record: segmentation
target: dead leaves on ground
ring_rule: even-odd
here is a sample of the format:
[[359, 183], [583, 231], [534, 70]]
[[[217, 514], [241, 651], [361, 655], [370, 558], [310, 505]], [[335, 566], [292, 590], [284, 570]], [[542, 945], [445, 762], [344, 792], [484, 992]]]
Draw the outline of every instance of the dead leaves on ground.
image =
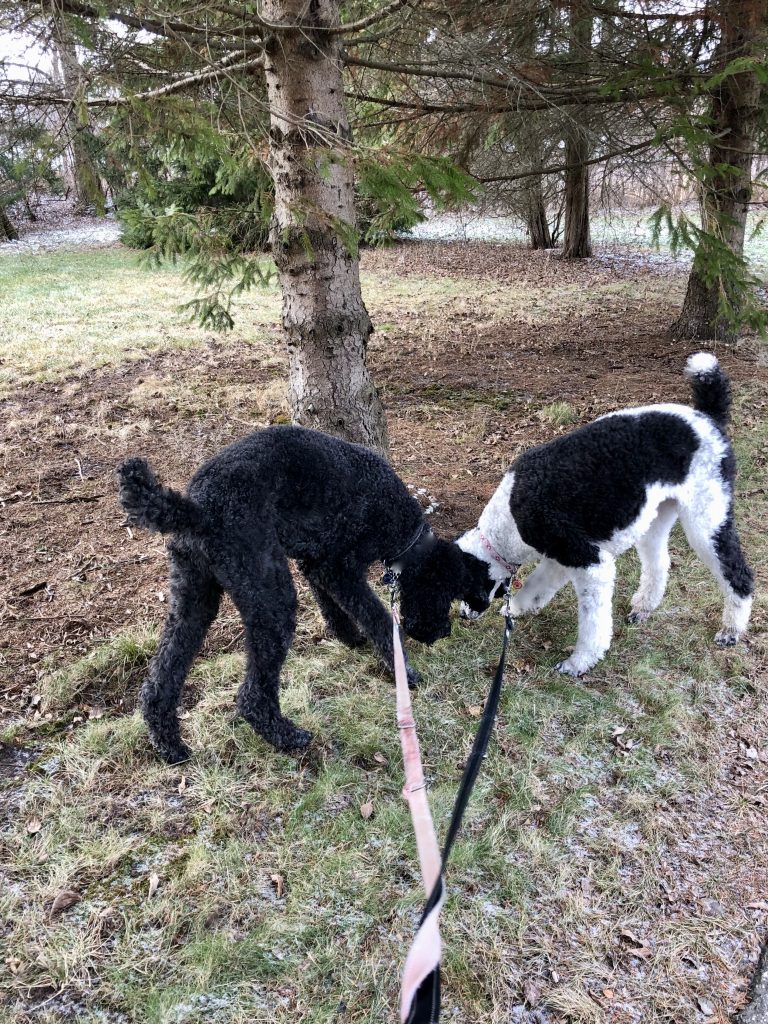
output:
[[50, 916], [53, 917], [59, 914], [73, 906], [81, 900], [81, 894], [75, 890], [63, 889], [57, 894], [52, 903], [50, 910]]

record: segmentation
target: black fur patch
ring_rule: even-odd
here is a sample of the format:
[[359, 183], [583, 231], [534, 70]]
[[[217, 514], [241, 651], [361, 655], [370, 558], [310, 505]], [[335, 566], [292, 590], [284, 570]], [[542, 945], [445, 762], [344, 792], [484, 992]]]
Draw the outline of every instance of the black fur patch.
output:
[[753, 572], [746, 562], [742, 552], [738, 535], [735, 527], [731, 509], [729, 514], [717, 532], [714, 538], [715, 548], [723, 574], [730, 585], [738, 596], [744, 598], [749, 597], [753, 591]]
[[693, 399], [693, 404], [695, 409], [708, 415], [723, 431], [730, 420], [731, 396], [731, 389], [729, 379], [718, 365], [716, 368], [705, 373], [697, 373], [690, 375], [690, 382]]
[[734, 453], [729, 441], [726, 438], [727, 446], [727, 451], [720, 464], [720, 473], [722, 478], [730, 487], [732, 492], [735, 483], [736, 475], [736, 462]]
[[684, 481], [700, 441], [694, 431], [680, 416], [658, 411], [634, 415], [615, 415], [595, 421], [570, 434], [527, 451], [514, 464], [515, 480], [510, 499], [510, 509], [525, 544], [568, 567], [582, 568], [599, 562], [598, 542], [606, 541], [617, 531], [628, 527], [638, 516], [646, 500], [646, 487], [654, 482], [674, 484]]

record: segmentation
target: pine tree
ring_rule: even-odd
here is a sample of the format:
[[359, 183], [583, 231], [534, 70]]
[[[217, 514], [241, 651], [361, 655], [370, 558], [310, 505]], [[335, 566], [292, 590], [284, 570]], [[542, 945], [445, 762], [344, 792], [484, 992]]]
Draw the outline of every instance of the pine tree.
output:
[[760, 104], [761, 78], [766, 79], [765, 68], [758, 59], [757, 48], [765, 40], [760, 38], [768, 25], [768, 4], [763, 0], [721, 0], [718, 11], [720, 36], [715, 59], [715, 73], [710, 80], [711, 105], [707, 130], [709, 137], [709, 160], [698, 165], [701, 192], [702, 230], [695, 233], [696, 250], [681, 314], [671, 327], [673, 336], [680, 338], [733, 340], [738, 333], [740, 317], [745, 305], [750, 303], [753, 280], [744, 261], [744, 240], [752, 190], [752, 163], [755, 150], [756, 120]]

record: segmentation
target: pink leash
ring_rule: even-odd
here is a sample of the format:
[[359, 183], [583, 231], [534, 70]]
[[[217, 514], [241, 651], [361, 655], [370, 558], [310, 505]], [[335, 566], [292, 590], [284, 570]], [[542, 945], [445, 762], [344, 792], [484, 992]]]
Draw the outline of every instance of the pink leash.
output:
[[398, 610], [395, 599], [398, 579], [394, 573], [384, 578], [391, 586], [394, 660], [397, 700], [397, 720], [401, 741], [406, 779], [403, 794], [409, 805], [414, 829], [427, 902], [415, 937], [406, 959], [402, 979], [400, 1005], [400, 1024], [438, 1024], [440, 1013], [440, 975], [441, 941], [439, 929], [439, 914], [445, 899], [444, 869], [457, 835], [492, 732], [502, 689], [507, 650], [513, 625], [509, 607], [509, 589], [505, 586], [505, 625], [500, 658], [459, 787], [441, 855], [427, 799], [426, 786], [412, 711], [405, 661], [400, 639]]
[[[392, 608], [397, 717], [404, 763], [405, 779], [403, 795], [409, 805], [416, 840], [425, 894], [430, 897], [441, 871], [441, 856], [427, 797], [426, 782], [424, 776], [399, 630], [399, 616], [397, 608]], [[416, 993], [423, 980], [438, 967], [441, 957], [441, 941], [438, 921], [444, 896], [426, 917], [416, 935], [406, 959], [402, 979], [400, 1006], [400, 1021], [407, 1024]]]

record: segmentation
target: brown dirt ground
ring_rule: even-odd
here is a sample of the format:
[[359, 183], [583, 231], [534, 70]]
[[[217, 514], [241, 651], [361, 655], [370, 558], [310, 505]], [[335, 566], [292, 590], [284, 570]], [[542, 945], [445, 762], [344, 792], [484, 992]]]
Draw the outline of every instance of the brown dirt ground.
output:
[[[282, 366], [263, 367], [250, 348], [223, 338], [196, 349], [149, 356], [113, 369], [89, 371], [58, 383], [28, 386], [2, 403], [4, 457], [0, 469], [0, 542], [7, 548], [7, 574], [0, 592], [0, 716], [17, 713], [32, 698], [40, 673], [84, 655], [97, 641], [139, 621], [162, 621], [165, 575], [163, 540], [127, 531], [115, 495], [113, 469], [128, 454], [147, 453], [166, 481], [180, 486], [202, 459], [270, 417], [255, 418], [249, 398], [282, 376]], [[422, 346], [424, 326], [417, 314], [402, 310], [396, 323], [397, 341], [374, 334], [370, 354], [371, 367], [389, 413], [392, 461], [405, 480], [437, 497], [440, 505], [433, 522], [445, 533], [471, 525], [508, 462], [521, 450], [562, 430], [536, 416], [536, 410], [557, 400], [571, 403], [581, 423], [617, 406], [662, 400], [688, 400], [681, 369], [690, 346], [671, 341], [666, 330], [676, 308], [671, 301], [668, 309], [632, 309], [558, 320], [544, 327], [512, 322], [500, 326], [478, 310], [449, 307], [437, 345]], [[567, 263], [511, 245], [411, 243], [365, 253], [365, 268], [402, 276], [467, 278], [493, 282], [590, 286], [658, 273], [652, 268], [611, 262]], [[749, 345], [719, 353], [735, 384], [761, 374]], [[234, 614], [221, 616], [207, 644], [216, 651], [237, 644], [239, 628]], [[199, 388], [196, 400], [177, 388], [178, 381]], [[277, 326], [266, 340], [275, 352], [281, 348]]]

